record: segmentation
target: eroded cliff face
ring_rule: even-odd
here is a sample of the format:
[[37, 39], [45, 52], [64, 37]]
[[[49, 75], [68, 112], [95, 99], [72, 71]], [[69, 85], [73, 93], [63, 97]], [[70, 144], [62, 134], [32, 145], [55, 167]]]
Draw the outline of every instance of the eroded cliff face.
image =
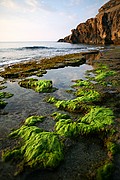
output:
[[88, 19], [85, 23], [80, 23], [77, 27], [76, 29], [71, 30], [72, 34], [64, 38], [59, 40], [61, 42], [80, 43], [95, 44], [120, 44], [120, 0], [110, 0], [109, 2], [104, 5], [99, 9], [99, 13], [97, 14], [95, 18]]

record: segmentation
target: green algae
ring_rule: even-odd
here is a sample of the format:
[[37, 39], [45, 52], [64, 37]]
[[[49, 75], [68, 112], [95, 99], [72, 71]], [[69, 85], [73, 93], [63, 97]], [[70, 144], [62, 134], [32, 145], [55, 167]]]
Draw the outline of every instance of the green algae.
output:
[[7, 87], [5, 86], [0, 86], [0, 90], [5, 89]]
[[53, 117], [55, 121], [59, 121], [61, 119], [69, 119], [71, 117], [67, 114], [63, 114], [58, 112], [54, 112], [51, 116]]
[[111, 76], [113, 76], [117, 73], [114, 71], [107, 71], [105, 72], [101, 70], [97, 71], [96, 71], [98, 75], [96, 76], [95, 77], [96, 82], [97, 81], [101, 81], [105, 79], [105, 78]]
[[80, 80], [73, 81], [76, 82], [73, 86], [72, 84], [72, 87], [87, 87], [85, 88], [89, 87], [87, 88], [92, 87], [92, 83], [86, 80], [78, 79]]
[[48, 72], [45, 70], [39, 70], [36, 75], [36, 76], [41, 77]]
[[7, 104], [8, 103], [1, 99], [8, 98], [9, 98], [13, 96], [13, 94], [6, 92], [0, 92], [0, 109], [3, 109]]
[[72, 137], [76, 137], [74, 136], [78, 135], [79, 131], [78, 130], [78, 126], [76, 122], [74, 122], [70, 119], [61, 119], [57, 122], [56, 122], [55, 126], [55, 130], [57, 134], [61, 135], [59, 136]]
[[52, 81], [50, 80], [40, 80], [37, 82], [35, 82], [34, 86], [35, 84], [35, 91], [38, 92], [52, 92], [53, 88], [52, 90]]
[[32, 117], [28, 117], [25, 121], [25, 125], [32, 126], [36, 124], [38, 122], [43, 122], [43, 121], [45, 117], [43, 116], [30, 116]]
[[[60, 162], [63, 158], [63, 145], [60, 141], [57, 135], [53, 132], [45, 132], [43, 131], [39, 128], [35, 126], [29, 126], [23, 125], [22, 127], [14, 131], [10, 134], [10, 137], [18, 138], [19, 136], [22, 140], [21, 147], [8, 151], [4, 153], [3, 152], [2, 159], [5, 161], [12, 160], [14, 156], [18, 156], [14, 158], [17, 158], [22, 159], [23, 164], [31, 167], [32, 168], [53, 168], [59, 165]], [[18, 155], [19, 153], [19, 157]]]
[[12, 159], [13, 160], [17, 158], [21, 158], [21, 150], [19, 149], [15, 149], [11, 151], [7, 151], [4, 153], [3, 151], [2, 155], [3, 161], [7, 162], [11, 160]]
[[109, 125], [113, 124], [114, 114], [113, 116], [113, 111], [111, 109], [103, 107], [99, 107], [95, 106], [97, 107], [92, 107], [89, 113], [88, 113], [82, 118], [81, 122], [88, 123], [99, 121], [102, 125], [104, 123], [108, 125]]
[[41, 93], [42, 92], [46, 93], [51, 92], [55, 90], [55, 88], [53, 88], [52, 83], [52, 81], [50, 80], [39, 80], [31, 78], [30, 79], [26, 79], [19, 82], [19, 85], [26, 88], [31, 88], [35, 90], [37, 92]]
[[112, 156], [116, 154], [118, 151], [118, 147], [116, 143], [109, 141], [106, 143], [107, 149], [107, 150]]
[[114, 164], [112, 162], [108, 162], [106, 163], [101, 167], [97, 170], [96, 179], [99, 180], [110, 180], [111, 178], [111, 176], [114, 170]]
[[80, 97], [83, 98], [83, 101], [87, 102], [91, 101], [92, 102], [100, 100], [100, 96], [101, 97], [99, 92], [98, 92], [95, 90], [80, 89], [79, 89], [75, 92], [75, 95]]
[[29, 139], [30, 137], [31, 135], [32, 137], [32, 133], [34, 136], [34, 134], [42, 132], [43, 130], [35, 126], [29, 126], [23, 125], [23, 126], [16, 130], [10, 133], [9, 137], [20, 137], [24, 139], [25, 140]]
[[7, 104], [8, 103], [2, 100], [0, 100], [0, 109], [3, 109]]
[[55, 106], [60, 109], [64, 109], [72, 112], [80, 110], [81, 111], [86, 109], [86, 110], [88, 109], [87, 104], [85, 105], [84, 103], [91, 103], [99, 100], [100, 99], [100, 95], [97, 91], [93, 90], [88, 90], [90, 91], [84, 90], [84, 91], [80, 89], [80, 91], [79, 89], [76, 93], [79, 97], [76, 98], [71, 100], [58, 100], [55, 98], [54, 97], [50, 97], [47, 101], [47, 102], [52, 103], [54, 103]]
[[76, 136], [80, 134], [86, 134], [86, 135], [91, 133], [98, 133], [103, 131], [107, 131], [108, 127], [114, 123], [113, 118], [114, 120], [113, 112], [109, 108], [99, 107], [91, 107], [91, 109], [89, 113], [88, 113], [80, 119], [77, 119], [79, 120], [75, 122], [68, 117], [67, 119], [67, 117], [63, 119], [62, 117], [57, 119], [57, 121], [55, 125], [55, 129], [56, 133], [62, 136], [68, 137], [72, 137]]
[[0, 92], [0, 99], [3, 98], [9, 98], [13, 96], [13, 94], [6, 92]]
[[98, 132], [104, 130], [108, 129], [107, 128], [107, 126], [109, 126], [113, 124], [114, 124], [114, 118], [113, 111], [111, 109], [102, 107], [92, 107], [89, 113], [88, 113], [79, 121], [82, 123], [86, 124], [86, 128], [87, 126], [91, 127], [91, 130], [94, 131]]
[[84, 102], [82, 98], [75, 98], [77, 99], [69, 100], [58, 100], [55, 104], [55, 106], [59, 109], [68, 110], [66, 111], [74, 112], [79, 111], [77, 112], [82, 112], [87, 110], [88, 109], [87, 105], [82, 104], [82, 102]]

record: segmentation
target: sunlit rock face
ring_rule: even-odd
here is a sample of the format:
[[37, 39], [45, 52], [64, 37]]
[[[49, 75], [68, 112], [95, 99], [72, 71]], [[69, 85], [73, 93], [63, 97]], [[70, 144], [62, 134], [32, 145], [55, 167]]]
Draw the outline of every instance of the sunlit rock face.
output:
[[95, 18], [91, 18], [89, 19], [84, 23], [80, 23], [76, 28], [76, 29], [71, 30], [71, 35], [65, 37], [65, 38], [58, 40], [61, 42], [78, 43], [97, 44], [120, 44], [120, 0], [111, 0], [108, 2], [99, 9], [99, 13], [97, 14]]

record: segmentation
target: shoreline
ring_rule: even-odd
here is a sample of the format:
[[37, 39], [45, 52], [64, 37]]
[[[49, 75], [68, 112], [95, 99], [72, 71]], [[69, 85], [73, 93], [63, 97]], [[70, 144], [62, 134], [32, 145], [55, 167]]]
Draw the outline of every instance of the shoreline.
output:
[[[119, 74], [119, 62], [120, 54], [120, 50], [118, 47], [117, 49], [115, 48], [116, 49], [106, 51], [105, 53], [104, 51], [102, 55], [99, 59], [99, 56], [98, 59], [94, 60], [88, 59], [90, 60], [86, 63], [90, 63], [93, 67], [94, 68], [96, 67], [96, 63], [104, 63], [108, 65], [109, 65], [110, 69], [116, 70]], [[120, 89], [119, 85], [117, 86], [113, 87], [115, 88], [108, 87], [102, 90], [110, 92], [110, 96], [108, 96], [109, 98], [105, 103], [105, 101], [103, 102], [104, 106], [110, 107], [114, 110], [116, 118], [117, 122], [116, 120], [118, 131], [119, 133], [120, 128], [119, 119], [119, 108], [118, 103], [120, 103], [115, 101], [120, 99], [117, 98], [119, 97]], [[115, 155], [115, 161], [117, 161], [116, 170], [113, 179], [119, 177], [119, 172], [117, 170], [119, 163], [120, 165], [119, 158], [119, 154]], [[116, 136], [115, 137], [118, 144], [120, 147], [119, 140], [119, 134], [118, 132]], [[59, 64], [62, 62], [58, 62], [60, 63], [56, 66], [53, 67], [56, 68], [63, 67], [63, 64]], [[115, 77], [114, 82], [119, 81], [118, 76], [119, 78], [119, 75]], [[51, 105], [48, 105], [48, 109], [51, 108]], [[78, 67], [78, 61], [74, 63], [76, 63], [76, 67], [77, 65]], [[66, 65], [70, 65], [71, 63], [70, 61], [68, 64]], [[14, 78], [13, 76], [14, 81], [16, 79], [16, 77]], [[31, 90], [27, 90], [29, 91], [30, 94], [31, 92]], [[13, 66], [17, 68], [17, 65]], [[78, 59], [78, 56], [75, 57]], [[96, 88], [100, 88], [99, 86]], [[112, 104], [114, 101], [114, 105]], [[75, 65], [75, 64], [73, 65], [74, 67]], [[116, 52], [113, 51], [115, 50]], [[39, 97], [38, 94], [37, 96]], [[53, 106], [52, 108], [54, 109]], [[47, 173], [49, 174], [48, 171]], [[29, 176], [28, 174], [28, 176], [27, 179]], [[83, 62], [85, 62], [84, 60]], [[6, 70], [8, 70], [7, 68]], [[32, 100], [32, 97], [31, 98]], [[81, 178], [81, 175], [80, 176]]]
[[1, 76], [4, 78], [23, 78], [28, 77], [32, 75], [37, 75], [37, 73], [42, 75], [45, 74], [41, 72], [44, 70], [51, 69], [63, 68], [67, 66], [77, 66], [82, 64], [85, 63], [87, 57], [88, 59], [89, 57], [89, 56], [93, 55], [92, 58], [99, 58], [100, 56], [100, 54], [98, 50], [93, 50], [95, 51], [90, 51], [71, 54], [64, 55], [60, 56], [57, 56], [49, 58], [44, 58], [36, 61], [36, 60], [27, 61], [18, 63], [12, 65], [4, 66], [4, 70], [0, 72], [0, 76]]

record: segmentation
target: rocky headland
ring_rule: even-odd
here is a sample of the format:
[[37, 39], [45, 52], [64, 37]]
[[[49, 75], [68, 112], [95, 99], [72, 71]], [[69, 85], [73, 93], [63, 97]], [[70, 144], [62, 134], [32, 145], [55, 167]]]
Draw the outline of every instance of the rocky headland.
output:
[[119, 45], [120, 43], [120, 1], [118, 0], [111, 0], [105, 4], [99, 9], [99, 13], [97, 14], [95, 18], [91, 18], [89, 19], [84, 23], [80, 23], [76, 28], [71, 30], [72, 33], [64, 38], [63, 39], [59, 39], [58, 42], [78, 43], [97, 44], [112, 44]]

